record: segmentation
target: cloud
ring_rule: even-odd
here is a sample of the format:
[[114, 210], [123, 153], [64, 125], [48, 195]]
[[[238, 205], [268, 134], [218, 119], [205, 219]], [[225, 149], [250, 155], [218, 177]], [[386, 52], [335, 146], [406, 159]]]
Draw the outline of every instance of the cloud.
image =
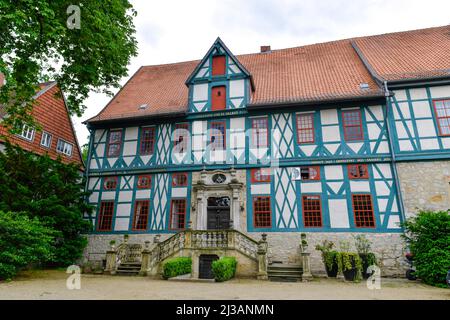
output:
[[[133, 4], [138, 13], [135, 22], [139, 44], [139, 56], [131, 60], [128, 77], [122, 79], [122, 84], [142, 65], [149, 65], [201, 59], [216, 38], [220, 36], [234, 54], [258, 52], [260, 45], [271, 45], [273, 49], [278, 49], [353, 37], [416, 29], [450, 24], [450, 0], [361, 0], [357, 1], [335, 0], [200, 0], [193, 1], [179, 0], [154, 1], [135, 0]], [[81, 121], [96, 115], [108, 102], [111, 98], [104, 95], [92, 94], [86, 102], [88, 107], [83, 117], [74, 119], [76, 130], [81, 144], [87, 143], [88, 131]]]

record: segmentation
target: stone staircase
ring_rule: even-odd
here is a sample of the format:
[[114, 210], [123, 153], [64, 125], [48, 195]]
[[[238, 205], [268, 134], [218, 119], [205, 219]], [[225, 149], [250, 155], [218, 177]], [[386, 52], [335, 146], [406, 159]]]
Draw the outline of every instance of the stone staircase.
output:
[[125, 262], [118, 265], [116, 272], [117, 275], [121, 275], [132, 276], [139, 275], [139, 273], [141, 269], [141, 263], [139, 262]]
[[268, 265], [267, 271], [269, 280], [271, 281], [286, 282], [296, 282], [302, 280], [302, 276], [303, 270], [301, 266], [297, 265], [277, 263], [273, 263]]

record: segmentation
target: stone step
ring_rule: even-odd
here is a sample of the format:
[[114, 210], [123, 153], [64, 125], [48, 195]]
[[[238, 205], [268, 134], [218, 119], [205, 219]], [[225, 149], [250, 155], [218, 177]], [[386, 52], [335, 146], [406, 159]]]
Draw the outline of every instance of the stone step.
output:
[[139, 270], [124, 270], [118, 269], [116, 273], [117, 275], [121, 275], [132, 276], [137, 275], [139, 274]]
[[278, 282], [297, 282], [301, 281], [301, 276], [300, 278], [290, 277], [274, 277], [270, 276], [268, 277], [269, 281]]
[[268, 266], [268, 277], [270, 281], [287, 282], [296, 282], [302, 280], [302, 268], [300, 265], [290, 264], [277, 263], [273, 263]]
[[123, 265], [119, 265], [118, 268], [119, 269], [134, 270], [140, 270], [141, 268], [141, 266], [140, 265], [134, 266]]

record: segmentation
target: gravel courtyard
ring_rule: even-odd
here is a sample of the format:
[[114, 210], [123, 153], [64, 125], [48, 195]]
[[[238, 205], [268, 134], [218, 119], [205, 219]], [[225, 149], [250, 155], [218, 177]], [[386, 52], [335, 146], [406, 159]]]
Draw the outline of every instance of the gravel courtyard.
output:
[[68, 276], [64, 271], [52, 270], [25, 272], [13, 281], [0, 283], [0, 299], [143, 299], [215, 299], [219, 300], [248, 299], [280, 299], [284, 300], [293, 299], [406, 299], [441, 299], [450, 300], [450, 289], [435, 288], [418, 282], [413, 282], [403, 279], [382, 279], [380, 290], [368, 290], [364, 281], [360, 283], [346, 283], [341, 280], [320, 278], [308, 283], [291, 283], [263, 282], [255, 280], [241, 279], [236, 279], [223, 283], [208, 283], [155, 280], [139, 277], [126, 277], [99, 275], [81, 275], [81, 290], [67, 290], [66, 285], [66, 280]]

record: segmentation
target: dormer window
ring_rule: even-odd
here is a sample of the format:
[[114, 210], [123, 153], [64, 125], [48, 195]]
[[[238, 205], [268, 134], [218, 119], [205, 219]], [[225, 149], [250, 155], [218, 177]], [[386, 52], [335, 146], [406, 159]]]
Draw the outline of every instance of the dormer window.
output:
[[211, 107], [212, 111], [221, 110], [227, 109], [226, 108], [226, 87], [224, 86], [215, 86], [217, 87], [212, 87], [211, 94]]
[[225, 75], [226, 63], [226, 58], [224, 55], [220, 55], [218, 56], [214, 56], [212, 59], [212, 76]]

